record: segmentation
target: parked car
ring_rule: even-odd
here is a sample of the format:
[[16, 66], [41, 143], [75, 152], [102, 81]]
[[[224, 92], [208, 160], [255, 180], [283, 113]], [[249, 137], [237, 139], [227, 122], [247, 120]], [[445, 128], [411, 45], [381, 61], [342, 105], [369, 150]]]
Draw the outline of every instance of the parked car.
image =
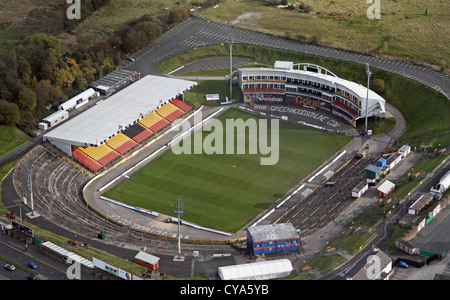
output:
[[31, 269], [36, 269], [37, 267], [37, 265], [33, 262], [29, 262], [28, 267], [33, 268]]
[[131, 62], [134, 62], [136, 59], [132, 57], [128, 57], [127, 60]]
[[13, 265], [11, 264], [6, 264], [5, 267], [7, 269], [11, 271], [13, 271], [17, 268]]
[[409, 268], [409, 264], [405, 263], [404, 261], [400, 261], [398, 264], [400, 267], [405, 268]]

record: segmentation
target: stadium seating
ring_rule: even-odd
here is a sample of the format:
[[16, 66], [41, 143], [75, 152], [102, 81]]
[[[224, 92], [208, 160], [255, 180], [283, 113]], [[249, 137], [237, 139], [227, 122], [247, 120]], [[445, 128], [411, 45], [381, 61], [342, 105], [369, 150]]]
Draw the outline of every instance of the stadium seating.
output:
[[106, 144], [102, 144], [96, 147], [83, 147], [79, 146], [76, 148], [82, 152], [92, 158], [98, 162], [103, 165], [105, 165], [109, 163], [119, 156], [120, 155], [116, 152]]
[[176, 98], [169, 102], [173, 104], [176, 106], [180, 109], [184, 111], [185, 112], [187, 112], [193, 109], [191, 106], [180, 100]]
[[180, 109], [176, 106], [173, 104], [169, 102], [164, 105], [156, 110], [156, 113], [161, 116], [168, 121], [171, 122], [173, 121], [184, 114], [184, 111]]
[[122, 155], [125, 155], [127, 151], [131, 150], [140, 143], [150, 138], [156, 133], [163, 129], [176, 119], [193, 109], [191, 106], [178, 99], [174, 99], [148, 115], [143, 118], [135, 124], [129, 127], [108, 140], [103, 144], [96, 147], [85, 147], [77, 146], [72, 148], [72, 156], [78, 161], [92, 171], [95, 172], [107, 166]]
[[139, 124], [135, 124], [133, 125], [122, 132], [125, 135], [136, 142], [136, 143], [140, 143], [141, 142], [147, 138], [151, 137], [154, 133], [143, 126]]
[[169, 124], [169, 122], [159, 115], [157, 113], [153, 112], [148, 115], [139, 121], [139, 123], [143, 125], [155, 133], [159, 131]]
[[334, 104], [341, 107], [346, 111], [353, 115], [353, 116], [357, 116], [358, 114], [358, 112], [357, 112], [348, 106], [341, 102], [336, 100], [335, 102], [334, 100]]
[[92, 171], [95, 172], [99, 171], [102, 167], [102, 165], [76, 148], [72, 146], [72, 157], [80, 163]]
[[107, 143], [106, 144], [113, 149], [121, 154], [123, 154], [127, 151], [129, 150], [136, 145], [136, 142], [129, 138], [124, 134], [120, 133], [105, 142]]

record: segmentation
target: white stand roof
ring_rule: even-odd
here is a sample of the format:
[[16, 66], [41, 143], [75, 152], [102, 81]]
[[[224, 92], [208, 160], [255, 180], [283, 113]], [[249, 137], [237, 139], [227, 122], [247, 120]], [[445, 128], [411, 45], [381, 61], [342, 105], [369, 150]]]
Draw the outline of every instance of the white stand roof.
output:
[[67, 144], [85, 146], [97, 146], [103, 143], [121, 131], [119, 128], [125, 129], [163, 105], [182, 94], [196, 85], [196, 82], [159, 76], [148, 75], [120, 91], [77, 116], [52, 130], [44, 136], [44, 141], [48, 140], [55, 141]]

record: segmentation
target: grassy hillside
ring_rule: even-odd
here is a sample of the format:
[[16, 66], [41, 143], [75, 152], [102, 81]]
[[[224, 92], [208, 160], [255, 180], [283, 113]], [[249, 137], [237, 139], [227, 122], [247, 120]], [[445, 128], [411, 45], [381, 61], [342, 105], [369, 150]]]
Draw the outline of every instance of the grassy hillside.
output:
[[[200, 13], [205, 17], [221, 22], [229, 22], [237, 26], [288, 37], [301, 40], [314, 41], [346, 49], [397, 56], [407, 57], [411, 60], [426, 61], [436, 65], [449, 67], [450, 49], [450, 23], [448, 19], [450, 8], [450, 2], [440, 0], [418, 1], [413, 0], [391, 1], [380, 1], [381, 13], [381, 19], [368, 19], [366, 14], [370, 5], [367, 1], [339, 0], [313, 0], [297, 1], [309, 5], [309, 12], [301, 13], [285, 9], [262, 5], [261, 1], [247, 0], [225, 0], [216, 8], [210, 8]], [[290, 0], [293, 4], [298, 2]]]

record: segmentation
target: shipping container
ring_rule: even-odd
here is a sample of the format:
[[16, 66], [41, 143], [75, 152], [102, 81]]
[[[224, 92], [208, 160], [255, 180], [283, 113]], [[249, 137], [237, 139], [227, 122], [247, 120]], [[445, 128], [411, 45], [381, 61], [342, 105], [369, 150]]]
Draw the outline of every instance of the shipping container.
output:
[[385, 158], [381, 158], [377, 160], [377, 166], [380, 167], [384, 167], [386, 164], [386, 160]]
[[373, 179], [377, 179], [380, 177], [381, 173], [381, 168], [373, 165], [370, 165], [366, 168], [365, 173], [366, 178]]
[[400, 153], [395, 153], [389, 157], [386, 162], [386, 164], [389, 168], [391, 170], [401, 161], [402, 157]]
[[362, 196], [368, 189], [368, 183], [366, 182], [360, 182], [352, 191], [352, 197], [358, 198]]

